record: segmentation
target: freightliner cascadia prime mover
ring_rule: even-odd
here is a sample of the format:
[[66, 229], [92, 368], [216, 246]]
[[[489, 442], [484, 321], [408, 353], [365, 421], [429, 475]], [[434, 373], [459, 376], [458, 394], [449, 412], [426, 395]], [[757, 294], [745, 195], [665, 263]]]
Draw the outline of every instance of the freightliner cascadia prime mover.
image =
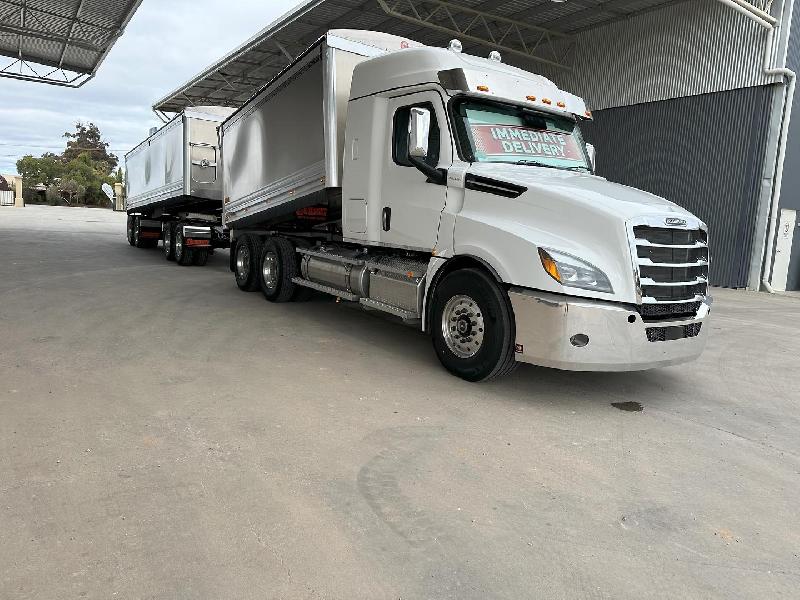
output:
[[546, 78], [503, 64], [496, 51], [488, 59], [465, 55], [456, 40], [447, 49], [429, 47], [387, 34], [337, 29], [328, 33], [220, 125], [219, 131], [223, 185], [223, 224], [231, 239], [230, 267], [241, 290], [261, 290], [269, 302], [291, 302], [314, 290], [401, 318], [430, 334], [439, 359], [451, 373], [473, 382], [508, 374], [518, 361], [562, 369], [591, 371], [638, 370], [682, 363], [697, 358], [705, 346], [711, 302], [707, 294], [709, 262], [707, 227], [696, 217], [667, 200], [594, 176], [591, 153], [581, 135], [580, 122], [591, 117], [582, 99], [561, 90]]
[[221, 223], [222, 209], [222, 181], [218, 164], [218, 125], [234, 110], [220, 107], [203, 107], [185, 111], [126, 154], [126, 187], [127, 233], [129, 244], [138, 247], [155, 247], [162, 239], [165, 257], [182, 265], [204, 265], [214, 248], [228, 247], [228, 236]]

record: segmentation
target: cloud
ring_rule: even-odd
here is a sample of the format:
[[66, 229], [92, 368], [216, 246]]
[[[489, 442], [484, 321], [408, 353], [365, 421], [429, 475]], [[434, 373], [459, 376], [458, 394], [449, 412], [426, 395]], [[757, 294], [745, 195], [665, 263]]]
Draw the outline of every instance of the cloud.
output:
[[[296, 0], [232, 0], [224, 4], [224, 11], [217, 0], [144, 0], [125, 32], [100, 68], [97, 76], [82, 88], [76, 90], [0, 78], [0, 173], [14, 173], [16, 160], [26, 154], [39, 155], [46, 151], [59, 152], [64, 148], [63, 133], [73, 130], [75, 121], [90, 121], [97, 124], [114, 153], [121, 156], [145, 137], [149, 128], [160, 123], [151, 111], [152, 104], [185, 82], [300, 2]], [[0, 65], [9, 60], [0, 56]]]

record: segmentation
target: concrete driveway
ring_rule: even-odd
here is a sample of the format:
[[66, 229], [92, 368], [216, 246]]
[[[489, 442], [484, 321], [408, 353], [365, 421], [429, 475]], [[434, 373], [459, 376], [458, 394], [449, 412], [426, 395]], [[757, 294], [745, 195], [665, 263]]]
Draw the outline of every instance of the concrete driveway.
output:
[[[509, 378], [481, 386], [462, 382], [440, 368], [428, 338], [411, 328], [319, 298], [305, 304], [273, 305], [237, 289], [222, 251], [204, 267], [179, 267], [164, 260], [160, 251], [132, 249], [125, 240], [125, 216], [104, 210], [32, 207], [0, 209], [0, 598], [314, 599], [665, 598], [797, 598], [800, 590], [800, 299], [717, 289], [710, 347], [697, 364], [634, 374], [576, 374], [524, 366]], [[611, 404], [640, 402], [643, 410], [628, 412]]]

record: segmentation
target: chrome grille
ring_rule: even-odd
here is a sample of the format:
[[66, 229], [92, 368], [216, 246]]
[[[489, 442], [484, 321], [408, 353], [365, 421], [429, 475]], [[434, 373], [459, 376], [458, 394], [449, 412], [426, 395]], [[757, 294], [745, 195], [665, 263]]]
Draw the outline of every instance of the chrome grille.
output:
[[709, 255], [707, 233], [701, 228], [673, 228], [647, 224], [640, 224], [632, 227], [632, 244], [641, 294], [640, 313], [644, 321], [649, 322], [695, 317], [707, 294], [709, 265]]

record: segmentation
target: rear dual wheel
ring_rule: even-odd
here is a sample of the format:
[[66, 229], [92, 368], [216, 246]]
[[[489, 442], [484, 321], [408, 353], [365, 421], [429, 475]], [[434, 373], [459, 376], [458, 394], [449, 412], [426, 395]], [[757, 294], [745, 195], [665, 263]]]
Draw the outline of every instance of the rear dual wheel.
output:
[[174, 230], [174, 258], [177, 263], [182, 266], [187, 266], [193, 263], [193, 251], [186, 246], [186, 241], [181, 227], [177, 226]]
[[168, 222], [164, 224], [162, 233], [163, 243], [163, 248], [166, 260], [171, 261], [175, 261], [175, 245], [174, 243], [175, 227], [173, 223]]
[[235, 246], [232, 250], [233, 254], [233, 268], [236, 282], [238, 287], [243, 291], [255, 291], [259, 289], [259, 259], [262, 248], [262, 243], [258, 237], [246, 234], [236, 240]]
[[292, 280], [300, 275], [299, 263], [294, 245], [288, 239], [277, 237], [267, 238], [263, 246], [260, 257], [259, 282], [262, 293], [268, 301], [278, 303], [287, 302], [299, 298], [306, 289], [295, 284]]
[[158, 238], [143, 238], [142, 236], [141, 217], [137, 216], [131, 218], [133, 219], [129, 239], [129, 243], [138, 248], [153, 248], [157, 246], [158, 242]]
[[130, 215], [127, 218], [126, 234], [129, 245], [135, 246], [134, 233], [134, 224], [137, 217]]

